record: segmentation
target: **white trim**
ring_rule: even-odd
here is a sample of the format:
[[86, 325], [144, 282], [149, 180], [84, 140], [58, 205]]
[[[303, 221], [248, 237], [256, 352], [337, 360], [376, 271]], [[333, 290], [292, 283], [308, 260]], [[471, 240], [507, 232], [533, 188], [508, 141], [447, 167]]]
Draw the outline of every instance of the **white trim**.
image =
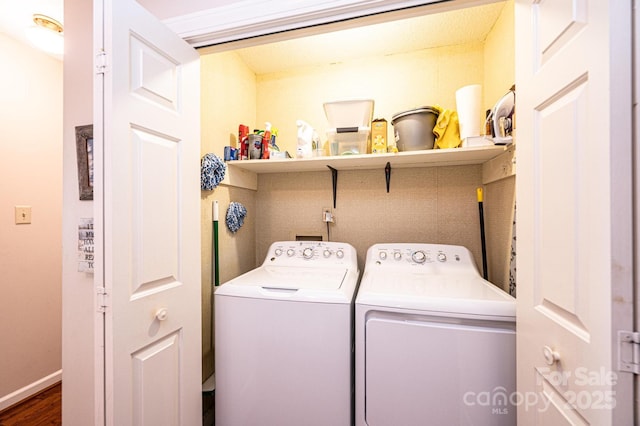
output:
[[267, 0], [245, 0], [223, 6], [167, 19], [163, 23], [192, 45], [198, 47], [218, 44], [324, 24], [422, 6], [433, 5], [433, 12], [456, 8], [491, 3], [499, 0], [328, 0], [300, 0], [296, 2]]
[[[634, 98], [633, 53], [634, 48], [633, 17], [633, 2], [611, 2], [609, 6], [609, 55], [609, 105], [602, 105], [608, 113], [609, 134], [610, 156], [610, 220], [611, 301], [610, 299], [612, 350], [612, 365], [615, 369], [620, 349], [615, 342], [619, 330], [633, 330], [634, 321], [633, 313], [637, 308], [634, 304], [634, 268], [634, 216], [634, 133], [633, 112]], [[634, 395], [634, 384], [636, 380], [632, 374], [619, 373], [614, 388], [616, 396], [616, 403], [612, 412], [612, 425], [634, 424], [634, 406], [638, 395]]]
[[61, 381], [62, 379], [62, 369], [55, 372], [9, 394], [0, 398], [0, 412], [20, 402]]

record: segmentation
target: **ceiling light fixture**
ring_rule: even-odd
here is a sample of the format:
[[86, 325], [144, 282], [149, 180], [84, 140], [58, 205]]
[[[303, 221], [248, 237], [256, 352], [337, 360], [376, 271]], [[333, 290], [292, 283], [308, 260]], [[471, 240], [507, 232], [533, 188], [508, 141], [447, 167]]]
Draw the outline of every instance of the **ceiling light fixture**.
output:
[[64, 50], [63, 28], [61, 24], [54, 19], [44, 15], [38, 14], [34, 14], [33, 17], [34, 26], [27, 28], [26, 35], [31, 43], [38, 48], [50, 53], [58, 55], [63, 54]]

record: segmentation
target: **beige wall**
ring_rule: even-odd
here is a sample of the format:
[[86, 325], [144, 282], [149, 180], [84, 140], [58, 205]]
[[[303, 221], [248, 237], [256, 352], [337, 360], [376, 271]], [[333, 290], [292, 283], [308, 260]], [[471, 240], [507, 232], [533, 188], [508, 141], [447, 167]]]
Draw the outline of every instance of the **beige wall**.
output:
[[455, 109], [455, 91], [462, 86], [483, 82], [483, 44], [479, 42], [462, 45], [429, 49], [397, 55], [366, 58], [332, 65], [296, 69], [280, 73], [267, 74], [258, 76], [258, 94], [257, 121], [258, 128], [263, 128], [265, 121], [269, 121], [280, 130], [278, 141], [279, 147], [294, 156], [296, 151], [296, 119], [303, 119], [316, 129], [322, 141], [326, 141], [326, 130], [329, 126], [323, 108], [323, 102], [352, 99], [371, 99], [375, 101], [374, 118], [385, 118], [388, 122], [388, 137], [393, 137], [392, 116], [396, 113], [427, 105], [438, 105], [450, 109]]
[[485, 109], [490, 109], [508, 91], [512, 84], [515, 84], [515, 47], [514, 36], [515, 32], [514, 21], [514, 1], [510, 0], [506, 2], [501, 14], [493, 28], [485, 40], [484, 55], [484, 73], [485, 77], [484, 86], [484, 101]]
[[[61, 232], [62, 208], [62, 62], [0, 34], [0, 94], [0, 127], [2, 131], [0, 149], [0, 272], [0, 335], [2, 339], [0, 354], [0, 410], [16, 402], [15, 398], [23, 398], [47, 385], [47, 377], [54, 382], [60, 380], [61, 358], [61, 263], [62, 251]], [[14, 208], [17, 204], [32, 206], [32, 224], [15, 225]]]
[[[219, 224], [219, 278], [222, 283], [255, 267], [255, 238], [256, 208], [254, 191], [221, 185], [212, 191], [201, 191], [202, 265], [202, 309], [203, 381], [213, 373], [212, 308], [211, 304], [212, 286], [212, 205], [214, 200], [218, 200], [220, 217]], [[213, 153], [222, 158], [224, 145], [235, 145], [237, 141], [238, 126], [241, 122], [253, 128], [256, 114], [256, 87], [255, 76], [233, 52], [216, 55], [201, 56], [201, 154]], [[249, 211], [244, 225], [235, 235], [226, 228], [225, 221], [227, 209], [231, 201], [242, 203]]]
[[[481, 252], [478, 209], [476, 198], [476, 188], [481, 184], [482, 166], [474, 166], [392, 169], [390, 191], [386, 192], [384, 170], [340, 171], [338, 177], [337, 203], [334, 211], [336, 222], [330, 226], [330, 240], [350, 243], [357, 249], [359, 269], [363, 270], [367, 250], [373, 243], [396, 242], [422, 242], [463, 245], [471, 250], [480, 267]], [[264, 174], [259, 176], [258, 203], [258, 214], [265, 218], [265, 225], [257, 227], [258, 260], [263, 259], [270, 244], [275, 241], [295, 239], [296, 235], [326, 235], [326, 226], [321, 220], [322, 207], [332, 206], [331, 172]]]

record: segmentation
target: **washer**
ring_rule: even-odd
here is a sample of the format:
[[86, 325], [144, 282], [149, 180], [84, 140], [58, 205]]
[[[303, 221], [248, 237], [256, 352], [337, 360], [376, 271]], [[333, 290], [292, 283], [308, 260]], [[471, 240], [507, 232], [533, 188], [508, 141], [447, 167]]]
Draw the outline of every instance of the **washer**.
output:
[[351, 425], [353, 410], [353, 304], [359, 274], [355, 249], [347, 243], [285, 241], [272, 244], [262, 265], [218, 287], [214, 294], [215, 324], [216, 424], [228, 426], [243, 425], [323, 425]]
[[468, 250], [460, 246], [424, 244], [377, 244], [368, 249], [364, 272], [356, 300], [356, 425], [380, 426], [397, 425], [459, 425], [492, 426], [516, 425], [516, 410], [513, 403], [516, 389], [516, 366], [515, 299], [481, 277]]

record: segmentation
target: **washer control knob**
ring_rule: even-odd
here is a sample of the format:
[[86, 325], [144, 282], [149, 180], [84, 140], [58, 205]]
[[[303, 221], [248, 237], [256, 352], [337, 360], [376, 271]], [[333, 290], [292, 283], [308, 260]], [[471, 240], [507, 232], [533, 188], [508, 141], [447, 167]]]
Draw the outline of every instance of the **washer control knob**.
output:
[[329, 258], [331, 255], [332, 254], [330, 250], [329, 249], [325, 249], [323, 252], [323, 254], [325, 258]]
[[275, 255], [277, 256], [281, 256], [283, 252], [284, 251], [280, 248], [276, 248], [278, 249], [275, 249]]
[[382, 260], [386, 260], [387, 256], [387, 252], [386, 251], [383, 251], [379, 252], [379, 258]]
[[423, 251], [419, 250], [412, 253], [412, 260], [417, 263], [423, 263], [426, 261], [427, 257], [426, 255]]
[[398, 261], [402, 259], [402, 255], [401, 252], [394, 252], [394, 258], [397, 262]]
[[290, 248], [290, 249], [286, 250], [288, 251], [286, 252], [288, 257], [291, 257], [295, 255], [295, 250]]
[[306, 259], [311, 259], [313, 256], [313, 249], [309, 247], [308, 247], [303, 250], [303, 257]]
[[438, 261], [443, 262], [445, 262], [447, 259], [447, 257], [445, 253], [440, 252], [437, 256]]
[[342, 249], [338, 249], [336, 252], [336, 254], [337, 258], [342, 259], [344, 257], [344, 253]]

